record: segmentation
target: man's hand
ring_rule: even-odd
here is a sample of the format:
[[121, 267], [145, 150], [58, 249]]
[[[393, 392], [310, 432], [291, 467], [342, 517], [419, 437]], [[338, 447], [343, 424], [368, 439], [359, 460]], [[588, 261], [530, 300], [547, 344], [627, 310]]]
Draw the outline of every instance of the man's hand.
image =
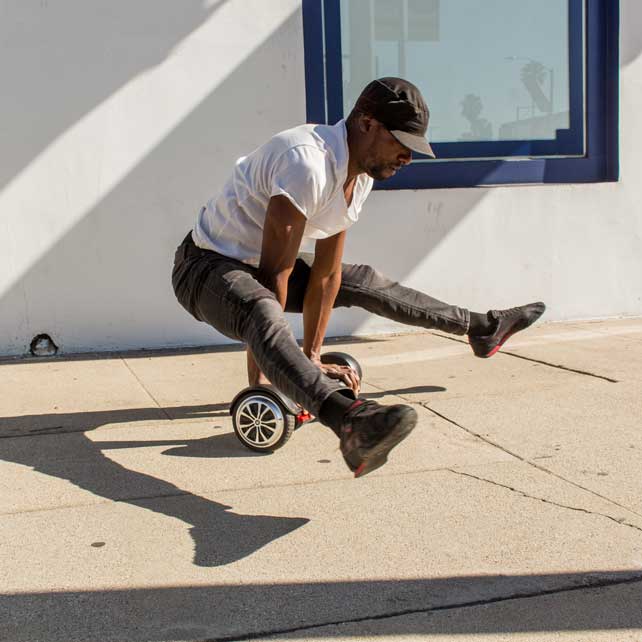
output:
[[349, 366], [346, 366], [334, 364], [325, 364], [318, 361], [313, 361], [328, 377], [342, 381], [349, 388], [354, 392], [355, 396], [358, 396], [360, 392], [360, 380], [356, 371]]

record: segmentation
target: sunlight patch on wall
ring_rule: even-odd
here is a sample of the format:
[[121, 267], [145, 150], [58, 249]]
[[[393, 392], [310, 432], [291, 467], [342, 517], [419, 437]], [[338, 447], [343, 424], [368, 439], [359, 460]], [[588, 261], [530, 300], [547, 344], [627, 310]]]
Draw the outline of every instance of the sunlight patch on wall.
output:
[[[162, 63], [136, 76], [58, 137], [0, 192], [0, 210], [6, 232], [0, 240], [0, 255], [5, 257], [5, 267], [0, 274], [0, 295], [4, 295], [24, 274], [110, 192], [184, 120], [300, 7], [299, 0], [280, 0], [279, 5], [253, 0], [239, 8], [235, 3], [227, 3], [179, 44]], [[37, 108], [46, 113], [46, 99]], [[218, 125], [213, 122], [211, 136]]]

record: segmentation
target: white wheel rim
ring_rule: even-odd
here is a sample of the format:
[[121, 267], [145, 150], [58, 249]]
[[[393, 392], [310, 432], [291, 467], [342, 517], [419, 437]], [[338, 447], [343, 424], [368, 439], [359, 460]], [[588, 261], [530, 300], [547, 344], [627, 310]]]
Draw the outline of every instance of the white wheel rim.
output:
[[274, 400], [266, 396], [258, 395], [252, 395], [242, 400], [237, 406], [234, 417], [235, 424], [239, 435], [244, 442], [254, 447], [268, 449], [278, 442], [283, 435], [285, 420], [282, 409]]

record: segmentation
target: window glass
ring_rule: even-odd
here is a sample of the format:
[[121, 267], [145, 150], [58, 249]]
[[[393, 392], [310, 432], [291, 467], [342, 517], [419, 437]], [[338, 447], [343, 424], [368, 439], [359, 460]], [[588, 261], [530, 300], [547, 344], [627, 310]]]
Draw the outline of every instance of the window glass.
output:
[[[569, 52], [571, 48], [569, 22], [569, 0], [340, 0], [343, 101], [344, 114], [348, 113], [363, 87], [373, 78], [390, 75], [408, 78], [420, 88], [431, 110], [429, 137], [435, 143], [472, 143], [490, 141], [554, 141], [561, 131], [571, 128], [571, 98]], [[580, 61], [580, 77], [575, 82], [583, 83], [583, 65]], [[583, 154], [583, 147], [573, 152]]]

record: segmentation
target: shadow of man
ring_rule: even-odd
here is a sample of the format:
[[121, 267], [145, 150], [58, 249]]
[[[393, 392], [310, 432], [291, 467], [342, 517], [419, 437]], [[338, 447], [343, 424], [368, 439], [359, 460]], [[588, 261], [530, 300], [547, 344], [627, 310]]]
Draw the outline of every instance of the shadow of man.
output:
[[[266, 545], [306, 524], [309, 519], [256, 515], [248, 515], [231, 512], [232, 507], [209, 500], [184, 490], [169, 482], [144, 473], [132, 471], [113, 461], [103, 454], [100, 443], [93, 442], [86, 433], [102, 423], [114, 422], [114, 413], [89, 413], [84, 417], [85, 429], [77, 423], [83, 421], [83, 412], [70, 418], [64, 415], [0, 418], [0, 459], [27, 466], [40, 473], [69, 481], [78, 487], [95, 495], [119, 502], [123, 502], [181, 520], [190, 526], [190, 533], [194, 541], [194, 565], [208, 567], [226, 565], [246, 557]], [[55, 434], [29, 434], [28, 428], [32, 422], [38, 424], [43, 421], [77, 424], [78, 432], [59, 432]], [[150, 415], [150, 409], [118, 412], [120, 421], [133, 421]]]

